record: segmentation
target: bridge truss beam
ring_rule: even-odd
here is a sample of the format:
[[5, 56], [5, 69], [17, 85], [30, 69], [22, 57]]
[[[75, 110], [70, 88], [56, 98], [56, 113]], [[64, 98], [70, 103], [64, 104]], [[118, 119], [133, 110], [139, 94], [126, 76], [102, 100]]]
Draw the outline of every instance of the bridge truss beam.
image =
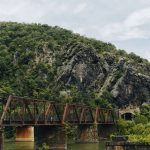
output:
[[66, 103], [68, 104], [63, 104], [51, 101], [44, 100], [40, 100], [22, 97], [13, 96], [9, 96], [9, 97], [6, 104], [4, 105], [3, 103], [3, 108], [1, 114], [0, 125], [3, 126], [26, 126], [28, 125], [33, 126], [48, 125], [52, 126], [53, 125], [72, 124], [76, 125], [83, 124], [115, 124], [115, 123], [118, 118], [118, 114], [119, 114], [117, 110], [100, 108], [93, 108], [89, 106], [78, 104], [72, 104]]

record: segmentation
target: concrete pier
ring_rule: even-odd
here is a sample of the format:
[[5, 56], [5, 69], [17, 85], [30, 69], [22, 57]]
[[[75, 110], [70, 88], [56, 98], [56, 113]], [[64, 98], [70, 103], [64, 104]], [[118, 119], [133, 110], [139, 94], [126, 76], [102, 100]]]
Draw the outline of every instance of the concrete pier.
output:
[[28, 142], [26, 141], [30, 142], [28, 141], [34, 141], [34, 127], [29, 126], [26, 126], [22, 127], [17, 127], [16, 130], [16, 141], [19, 142]]
[[97, 129], [97, 126], [91, 125], [79, 125], [77, 131], [76, 143], [97, 143], [99, 141]]
[[111, 134], [115, 133], [117, 130], [116, 126], [115, 125], [107, 124], [105, 125], [98, 125], [98, 133], [99, 139], [104, 139], [109, 138]]

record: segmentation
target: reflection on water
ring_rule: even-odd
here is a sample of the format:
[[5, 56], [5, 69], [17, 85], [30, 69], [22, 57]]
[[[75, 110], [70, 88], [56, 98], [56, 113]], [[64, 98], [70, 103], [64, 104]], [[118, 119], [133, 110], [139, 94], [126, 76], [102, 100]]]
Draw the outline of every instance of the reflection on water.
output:
[[5, 142], [4, 145], [4, 150], [34, 150], [34, 142]]
[[[34, 142], [5, 142], [4, 147], [5, 150], [34, 150]], [[102, 143], [96, 144], [69, 144], [68, 146], [68, 150], [105, 150], [105, 144], [103, 141]]]
[[105, 150], [105, 144], [104, 143], [100, 143], [98, 144], [74, 144], [68, 145], [68, 150]]

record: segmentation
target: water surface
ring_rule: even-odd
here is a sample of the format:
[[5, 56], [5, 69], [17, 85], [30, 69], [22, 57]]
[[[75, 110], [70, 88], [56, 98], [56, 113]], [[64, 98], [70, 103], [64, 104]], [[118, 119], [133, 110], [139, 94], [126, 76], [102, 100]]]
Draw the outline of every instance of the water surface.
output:
[[[34, 150], [34, 142], [12, 142], [8, 141], [10, 142], [5, 142], [4, 147], [5, 150]], [[105, 150], [105, 144], [106, 143], [102, 142], [98, 144], [68, 144], [68, 150]]]

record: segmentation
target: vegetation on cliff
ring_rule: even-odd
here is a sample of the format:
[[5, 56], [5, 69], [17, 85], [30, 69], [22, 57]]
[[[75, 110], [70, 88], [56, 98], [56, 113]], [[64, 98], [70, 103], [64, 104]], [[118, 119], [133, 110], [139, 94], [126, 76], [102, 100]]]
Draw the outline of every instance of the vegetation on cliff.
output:
[[117, 50], [114, 45], [93, 39], [88, 38], [75, 34], [68, 30], [63, 29], [57, 26], [51, 27], [47, 25], [35, 24], [24, 24], [9, 22], [1, 22], [0, 25], [0, 97], [4, 97], [10, 94], [21, 96], [26, 96], [64, 102], [83, 102], [92, 105], [99, 105], [103, 107], [112, 107], [112, 105], [120, 106], [125, 104], [125, 102], [143, 100], [139, 103], [149, 100], [150, 96], [150, 81], [149, 83], [150, 63], [145, 59], [143, 59], [133, 53], [128, 54], [123, 50]]

